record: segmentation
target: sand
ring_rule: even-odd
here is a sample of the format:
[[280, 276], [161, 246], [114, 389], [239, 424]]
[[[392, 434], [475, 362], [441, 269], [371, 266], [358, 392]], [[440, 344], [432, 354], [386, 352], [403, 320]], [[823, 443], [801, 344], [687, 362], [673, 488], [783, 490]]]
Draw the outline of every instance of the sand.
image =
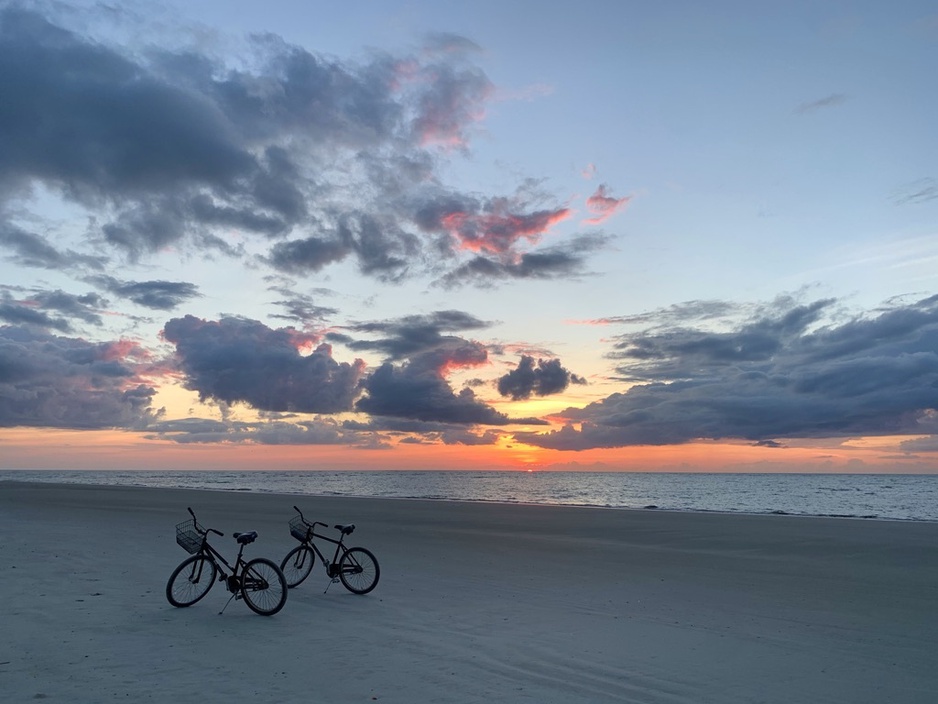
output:
[[[346, 498], [0, 482], [0, 600], [0, 698], [9, 702], [372, 702], [418, 704], [429, 702], [552, 702], [929, 703], [938, 702], [938, 523], [924, 523]], [[220, 584], [191, 608], [175, 609], [165, 599], [165, 580], [187, 554], [175, 544], [175, 527], [191, 505], [203, 523], [227, 533], [211, 542], [227, 556], [237, 553], [230, 531], [258, 530], [259, 538], [245, 553], [280, 560], [294, 544], [287, 527], [294, 503], [317, 520], [358, 525], [349, 542], [372, 549], [383, 571], [377, 588], [365, 597], [351, 594], [317, 569], [274, 617], [257, 616], [241, 602], [231, 602]]]

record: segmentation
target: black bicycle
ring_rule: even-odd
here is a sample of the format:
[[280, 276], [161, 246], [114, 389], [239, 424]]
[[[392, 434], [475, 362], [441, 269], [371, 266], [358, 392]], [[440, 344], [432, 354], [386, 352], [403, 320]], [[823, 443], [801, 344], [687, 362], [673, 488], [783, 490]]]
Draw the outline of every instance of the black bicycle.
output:
[[243, 599], [250, 609], [261, 615], [270, 616], [280, 611], [286, 602], [288, 591], [283, 571], [272, 561], [263, 557], [245, 561], [242, 556], [244, 547], [257, 539], [257, 531], [232, 533], [239, 545], [239, 552], [234, 566], [230, 565], [208, 542], [208, 534], [213, 533], [223, 537], [223, 532], [210, 528], [205, 528], [199, 524], [193, 511], [189, 508], [192, 519], [176, 525], [176, 542], [192, 555], [181, 563], [171, 575], [166, 587], [167, 600], [175, 607], [188, 607], [202, 599], [217, 581], [225, 583], [228, 590], [232, 594], [221, 613], [233, 599]]
[[[379, 581], [380, 568], [374, 555], [367, 549], [360, 547], [346, 547], [343, 540], [354, 531], [356, 525], [335, 525], [334, 529], [340, 531], [338, 540], [315, 532], [315, 526], [329, 527], [324, 523], [307, 521], [298, 507], [294, 506], [298, 514], [289, 523], [291, 535], [301, 543], [287, 554], [280, 565], [289, 588], [295, 587], [302, 583], [311, 573], [316, 557], [324, 564], [327, 575], [331, 580], [326, 589], [338, 580], [350, 591], [356, 594], [366, 594], [373, 590]], [[327, 560], [313, 540], [317, 538], [335, 544], [335, 552], [331, 562]]]

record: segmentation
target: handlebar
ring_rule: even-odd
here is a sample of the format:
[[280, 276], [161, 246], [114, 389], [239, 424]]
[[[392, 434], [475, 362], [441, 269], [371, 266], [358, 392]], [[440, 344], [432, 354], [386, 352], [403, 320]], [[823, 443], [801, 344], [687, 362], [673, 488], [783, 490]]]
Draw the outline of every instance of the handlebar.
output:
[[191, 507], [187, 507], [188, 512], [189, 512], [193, 519], [195, 528], [200, 534], [205, 535], [209, 533], [214, 533], [219, 536], [223, 538], [224, 533], [215, 529], [211, 528], [205, 528], [200, 525], [196, 516]]
[[328, 524], [321, 522], [317, 521], [310, 523], [303, 515], [302, 511], [294, 504], [294, 508], [297, 512], [301, 519], [305, 524], [311, 528], [317, 526], [321, 526], [327, 528], [329, 527]]

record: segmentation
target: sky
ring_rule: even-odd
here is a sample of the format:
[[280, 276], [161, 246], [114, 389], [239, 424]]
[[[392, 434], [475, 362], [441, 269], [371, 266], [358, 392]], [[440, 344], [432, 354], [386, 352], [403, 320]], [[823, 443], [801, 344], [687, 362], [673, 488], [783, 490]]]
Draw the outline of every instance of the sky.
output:
[[938, 472], [938, 98], [931, 73], [938, 62], [938, 11], [933, 2], [713, 2], [364, 0], [350, 5], [302, 0], [166, 2], [0, 2], [0, 469], [497, 469], [661, 471]]

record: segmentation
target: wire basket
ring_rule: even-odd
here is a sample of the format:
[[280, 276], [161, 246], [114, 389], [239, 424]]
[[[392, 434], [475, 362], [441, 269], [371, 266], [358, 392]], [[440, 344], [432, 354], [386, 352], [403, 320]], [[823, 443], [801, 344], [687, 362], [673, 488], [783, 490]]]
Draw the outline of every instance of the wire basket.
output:
[[300, 542], [306, 541], [309, 536], [310, 528], [298, 514], [289, 521], [291, 535]]
[[176, 543], [191, 554], [197, 553], [201, 548], [203, 539], [196, 529], [195, 520], [188, 520], [176, 525]]

